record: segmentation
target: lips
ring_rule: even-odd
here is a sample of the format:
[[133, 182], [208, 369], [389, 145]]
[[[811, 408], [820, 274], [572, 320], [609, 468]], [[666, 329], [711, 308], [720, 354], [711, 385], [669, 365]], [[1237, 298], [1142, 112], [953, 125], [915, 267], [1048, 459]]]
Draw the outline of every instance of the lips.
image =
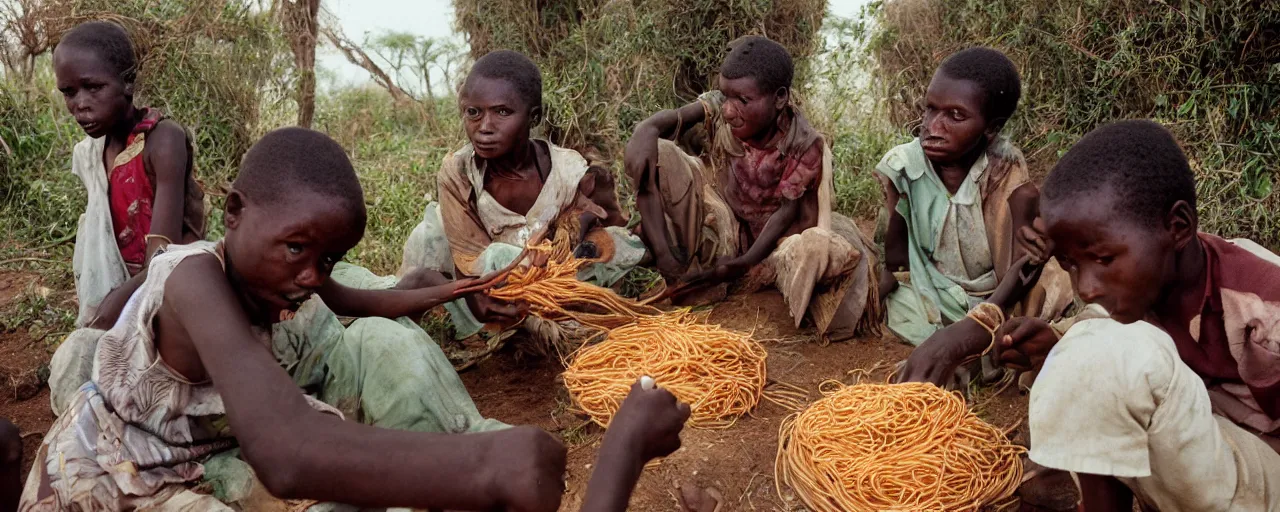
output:
[[78, 121], [77, 122], [86, 133], [92, 133], [96, 132], [100, 125], [97, 121]]

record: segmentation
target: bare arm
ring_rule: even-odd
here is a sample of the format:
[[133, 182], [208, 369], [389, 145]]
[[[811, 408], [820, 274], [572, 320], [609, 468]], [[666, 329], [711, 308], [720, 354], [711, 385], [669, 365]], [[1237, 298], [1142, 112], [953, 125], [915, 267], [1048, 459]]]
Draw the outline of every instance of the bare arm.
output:
[[[1008, 200], [1012, 222], [1012, 232], [1015, 236], [1033, 225], [1035, 219], [1039, 213], [1038, 207], [1039, 191], [1035, 185], [1029, 182], [1020, 186], [1012, 192]], [[1024, 246], [1019, 243], [1013, 243], [1011, 261], [1017, 261], [1027, 252]]]
[[598, 462], [589, 482], [581, 512], [623, 512], [647, 462], [657, 457], [666, 456], [678, 449], [681, 443], [679, 434], [690, 414], [690, 407], [677, 401], [673, 395], [663, 389], [646, 389], [636, 382], [611, 423], [597, 458]]
[[[150, 234], [162, 236], [176, 243], [181, 243], [185, 205], [185, 186], [190, 158], [185, 131], [176, 123], [167, 120], [160, 123], [148, 133], [145, 147], [146, 157], [144, 162], [152, 171], [156, 178], [152, 220]], [[147, 249], [148, 259], [163, 243], [149, 240]]]
[[338, 316], [395, 318], [406, 316], [415, 318], [440, 305], [458, 298], [457, 290], [476, 283], [474, 279], [464, 279], [431, 286], [411, 289], [370, 290], [346, 287], [330, 279], [325, 284], [318, 293], [328, 307]]
[[896, 209], [900, 195], [893, 183], [885, 176], [877, 174], [877, 178], [881, 183], [885, 199], [885, 206], [889, 219], [884, 243], [885, 249], [885, 263], [882, 271], [879, 288], [882, 299], [898, 287], [898, 282], [892, 273], [904, 270], [909, 268], [908, 245], [908, 229], [905, 219]]
[[[148, 133], [144, 150], [144, 164], [156, 177], [150, 234], [161, 236], [170, 241], [181, 244], [185, 205], [185, 186], [190, 156], [185, 132], [176, 122], [165, 120]], [[96, 317], [87, 327], [106, 330], [113, 326], [125, 304], [146, 278], [147, 270], [145, 265], [143, 270], [107, 294], [99, 304]], [[147, 241], [146, 255], [148, 263], [157, 250], [167, 244], [161, 239], [152, 238]]]
[[1084, 512], [1131, 512], [1133, 508], [1133, 492], [1115, 477], [1078, 473], [1083, 508]]
[[679, 135], [678, 130], [682, 131], [703, 121], [705, 116], [702, 103], [696, 101], [677, 109], [658, 112], [638, 125], [626, 147], [624, 160], [627, 173], [636, 192], [637, 208], [641, 215], [642, 234], [647, 247], [653, 254], [661, 271], [670, 279], [682, 266], [682, 262], [677, 261], [667, 241], [667, 230], [657, 170], [659, 138]]
[[380, 429], [351, 422], [313, 410], [267, 348], [251, 333], [249, 321], [219, 264], [214, 257], [192, 257], [177, 266], [166, 286], [166, 307], [171, 307], [178, 320], [173, 329], [186, 331], [223, 401], [245, 458], [272, 494], [284, 498], [301, 498], [348, 503], [364, 507], [409, 506], [419, 508], [485, 510], [507, 505], [510, 510], [549, 512], [557, 509], [562, 489], [557, 483], [564, 466], [564, 448], [553, 438], [537, 429], [525, 428], [496, 433], [456, 435], [417, 433]]

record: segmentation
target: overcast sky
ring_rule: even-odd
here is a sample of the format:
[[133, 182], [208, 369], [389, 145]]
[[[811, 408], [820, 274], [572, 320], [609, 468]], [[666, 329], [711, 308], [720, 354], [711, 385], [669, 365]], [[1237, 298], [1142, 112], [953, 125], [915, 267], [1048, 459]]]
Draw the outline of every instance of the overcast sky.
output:
[[[387, 31], [405, 32], [430, 37], [453, 37], [453, 9], [451, 0], [323, 0], [325, 8], [338, 17], [345, 35], [357, 42], [362, 41], [366, 34]], [[338, 84], [357, 84], [367, 82], [369, 77], [364, 70], [348, 62], [334, 49], [321, 47], [318, 64], [326, 70], [332, 72]], [[870, 0], [829, 0], [829, 8], [833, 13], [843, 16], [854, 16]]]

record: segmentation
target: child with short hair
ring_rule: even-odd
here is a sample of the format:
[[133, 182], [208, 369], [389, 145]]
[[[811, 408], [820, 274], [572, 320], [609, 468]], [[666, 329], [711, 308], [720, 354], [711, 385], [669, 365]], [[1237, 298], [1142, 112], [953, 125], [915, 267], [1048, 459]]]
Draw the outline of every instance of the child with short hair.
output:
[[[718, 89], [701, 95], [698, 100], [678, 109], [658, 112], [638, 125], [626, 149], [626, 170], [637, 195], [643, 237], [661, 273], [683, 293], [744, 278], [747, 283], [773, 283], [782, 292], [796, 325], [810, 317], [825, 340], [845, 341], [862, 332], [877, 332], [880, 320], [872, 254], [853, 221], [832, 211], [833, 188], [830, 147], [791, 100], [794, 66], [786, 48], [762, 36], [747, 36], [732, 42], [720, 70]], [[707, 128], [708, 152], [700, 157], [687, 153], [671, 141], [701, 123]]]
[[[1022, 153], [1000, 134], [1020, 99], [1020, 79], [1014, 64], [1000, 51], [976, 46], [951, 55], [938, 68], [925, 95], [919, 137], [888, 152], [876, 168], [884, 189], [889, 222], [884, 244], [886, 264], [880, 278], [880, 292], [886, 300], [888, 328], [907, 343], [919, 345], [944, 326], [962, 320], [969, 310], [989, 297], [1023, 252], [1013, 236], [1035, 219], [1038, 192], [1030, 180]], [[1057, 263], [1049, 260], [1036, 288], [1013, 300], [1021, 302], [1022, 314], [1052, 320], [1059, 318], [1074, 300], [1065, 275]]]
[[[604, 287], [613, 284], [642, 259], [644, 251], [641, 241], [628, 232], [616, 196], [612, 174], [608, 169], [592, 166], [578, 152], [530, 135], [543, 115], [541, 74], [534, 62], [518, 52], [499, 49], [476, 60], [459, 93], [458, 102], [469, 143], [446, 156], [437, 175], [439, 201], [427, 204], [423, 221], [416, 226], [405, 245], [401, 275], [423, 268], [438, 271], [458, 278], [475, 277], [507, 266], [535, 236], [545, 235], [548, 241], [559, 236], [574, 249], [577, 256], [597, 260], [579, 276]], [[448, 304], [459, 339], [477, 333], [486, 322], [509, 325], [519, 320], [516, 308], [474, 296], [469, 303]], [[523, 328], [552, 346], [564, 335], [556, 324], [531, 316], [523, 320]]]
[[1030, 399], [1031, 459], [1044, 466], [1078, 473], [1085, 511], [1130, 510], [1135, 498], [1146, 508], [1165, 510], [1276, 510], [1280, 505], [1280, 457], [1277, 453], [1280, 422], [1280, 258], [1249, 240], [1227, 240], [1198, 231], [1194, 176], [1174, 136], [1155, 122], [1134, 120], [1107, 124], [1089, 133], [1066, 153], [1046, 180], [1040, 210], [1048, 250], [1070, 271], [1074, 287], [1084, 301], [1104, 306], [1111, 318], [1078, 322], [1059, 340], [1036, 321], [1027, 328], [1002, 328], [1004, 361], [1023, 368], [1044, 361]]
[[86, 210], [79, 220], [73, 262], [79, 305], [76, 327], [81, 327], [65, 341], [52, 362], [51, 386], [55, 411], [60, 409], [61, 401], [83, 382], [78, 376], [87, 372], [97, 337], [113, 323], [124, 303], [145, 277], [146, 263], [156, 250], [170, 243], [190, 243], [204, 238], [205, 220], [204, 193], [194, 178], [191, 141], [185, 129], [156, 108], [134, 106], [133, 102], [138, 63], [129, 36], [120, 25], [102, 20], [80, 24], [63, 36], [54, 50], [53, 65], [59, 89], [70, 112], [87, 135], [73, 150], [72, 171], [82, 180], [88, 196]]
[[[342, 502], [365, 507], [403, 506], [477, 510], [556, 511], [563, 489], [565, 448], [546, 432], [530, 427], [469, 434], [438, 434], [376, 428], [343, 420], [340, 410], [300, 392], [269, 336], [273, 325], [302, 308], [314, 294], [342, 313], [355, 316], [374, 309], [395, 317], [441, 304], [477, 282], [468, 279], [416, 290], [362, 290], [347, 288], [328, 278], [333, 266], [362, 238], [366, 216], [360, 184], [342, 148], [323, 134], [295, 127], [270, 132], [249, 151], [227, 200], [225, 240], [171, 246], [152, 260], [146, 280], [126, 304], [119, 322], [98, 342], [94, 378], [79, 389], [42, 444], [22, 497], [22, 511], [185, 507], [202, 510], [233, 510], [212, 496], [194, 491], [210, 460], [235, 447], [272, 496]], [[615, 493], [629, 493], [645, 462], [678, 448], [678, 433], [690, 411], [665, 391], [642, 389], [636, 384], [606, 437], [609, 459], [601, 459], [587, 503], [626, 503]], [[364, 360], [367, 364], [391, 364], [391, 359]], [[464, 418], [440, 417], [436, 420], [448, 424]], [[444, 385], [454, 374], [433, 376]], [[620, 510], [600, 504], [589, 510]]]

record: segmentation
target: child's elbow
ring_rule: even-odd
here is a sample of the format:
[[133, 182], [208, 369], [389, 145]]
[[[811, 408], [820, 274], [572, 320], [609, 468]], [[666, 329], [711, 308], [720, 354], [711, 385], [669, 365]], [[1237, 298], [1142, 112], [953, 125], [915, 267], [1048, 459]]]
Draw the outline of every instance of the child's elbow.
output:
[[304, 478], [301, 472], [307, 466], [304, 461], [298, 461], [298, 450], [290, 449], [291, 443], [265, 440], [257, 442], [241, 444], [242, 455], [253, 469], [257, 477], [270, 494], [280, 499], [301, 499], [301, 484]]

